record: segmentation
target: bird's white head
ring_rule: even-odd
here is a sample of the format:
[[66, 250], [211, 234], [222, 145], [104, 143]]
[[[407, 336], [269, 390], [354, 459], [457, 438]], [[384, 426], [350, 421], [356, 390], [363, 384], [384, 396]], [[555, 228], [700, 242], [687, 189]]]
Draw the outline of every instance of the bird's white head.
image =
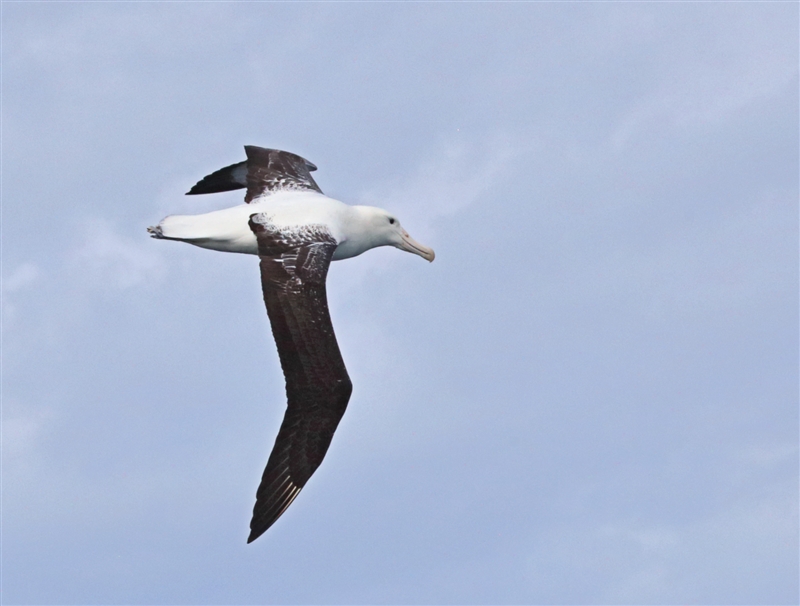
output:
[[359, 239], [368, 246], [363, 250], [380, 246], [393, 246], [399, 249], [416, 254], [430, 262], [434, 261], [435, 255], [433, 249], [425, 246], [413, 239], [401, 225], [398, 219], [391, 213], [380, 208], [365, 206], [354, 207], [359, 216]]

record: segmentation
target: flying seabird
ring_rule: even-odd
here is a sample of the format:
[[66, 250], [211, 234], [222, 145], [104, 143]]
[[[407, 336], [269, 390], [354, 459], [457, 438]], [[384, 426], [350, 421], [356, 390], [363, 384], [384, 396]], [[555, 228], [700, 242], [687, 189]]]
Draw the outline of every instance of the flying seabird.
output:
[[350, 398], [352, 386], [336, 340], [327, 304], [326, 279], [330, 261], [352, 258], [374, 247], [393, 246], [433, 262], [434, 251], [411, 238], [394, 215], [376, 207], [347, 205], [324, 195], [310, 174], [317, 166], [290, 152], [245, 145], [247, 160], [221, 169], [201, 179], [186, 195], [206, 194], [246, 188], [245, 204], [200, 215], [172, 215], [147, 230], [153, 238], [181, 241], [212, 250], [258, 255], [264, 299], [286, 383], [287, 405], [285, 416], [258, 488], [248, 544], [265, 532], [287, 509], [321, 463]]

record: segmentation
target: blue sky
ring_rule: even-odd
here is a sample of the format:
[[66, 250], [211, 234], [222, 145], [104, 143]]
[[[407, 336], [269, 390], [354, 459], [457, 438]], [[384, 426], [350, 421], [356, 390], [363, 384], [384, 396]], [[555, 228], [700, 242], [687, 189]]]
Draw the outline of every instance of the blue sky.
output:
[[[86, 3], [4, 3], [2, 7], [3, 421], [2, 566], [3, 604], [255, 604], [294, 603], [793, 604], [798, 594], [798, 5], [791, 3], [296, 3]], [[242, 159], [244, 144], [287, 149], [314, 161], [322, 191], [347, 203], [379, 205], [397, 214], [412, 235], [438, 253], [432, 265], [393, 249], [375, 250], [330, 268], [329, 294], [334, 324], [355, 387], [350, 406], [323, 465], [281, 520], [254, 544], [245, 545], [255, 489], [284, 412], [283, 383], [261, 296], [256, 259], [150, 240], [144, 229], [168, 214], [201, 212], [241, 203], [241, 192], [190, 198], [182, 196], [202, 175]]]

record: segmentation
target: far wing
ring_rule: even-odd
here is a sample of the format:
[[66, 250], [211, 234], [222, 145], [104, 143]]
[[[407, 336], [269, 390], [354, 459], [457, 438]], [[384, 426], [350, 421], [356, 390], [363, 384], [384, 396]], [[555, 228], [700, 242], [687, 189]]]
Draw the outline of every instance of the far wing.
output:
[[316, 170], [316, 166], [299, 156], [288, 152], [251, 146], [244, 146], [248, 157], [247, 190], [245, 202], [249, 203], [256, 198], [283, 190], [308, 190], [322, 193], [320, 189], [309, 172]]
[[205, 177], [191, 188], [187, 195], [213, 193], [247, 188], [245, 201], [249, 203], [256, 198], [283, 190], [293, 190], [298, 191], [307, 190], [322, 193], [319, 187], [311, 176], [310, 172], [316, 170], [316, 166], [298, 155], [289, 152], [252, 146], [245, 146], [247, 161], [234, 164], [214, 172]]
[[336, 241], [324, 227], [313, 226], [289, 231], [278, 231], [264, 214], [253, 214], [250, 219], [250, 226], [258, 240], [263, 292], [268, 314], [286, 381], [287, 410], [257, 493], [248, 543], [256, 539], [270, 527], [290, 505], [324, 458], [334, 433], [346, 409], [352, 388], [334, 333], [327, 304], [325, 281], [332, 255], [337, 245]]

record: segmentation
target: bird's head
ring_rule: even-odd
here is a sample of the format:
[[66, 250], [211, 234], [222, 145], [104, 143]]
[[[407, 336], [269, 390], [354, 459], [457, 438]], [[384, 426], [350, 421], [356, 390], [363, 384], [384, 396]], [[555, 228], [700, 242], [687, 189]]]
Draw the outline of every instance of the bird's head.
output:
[[371, 247], [386, 246], [393, 246], [397, 248], [420, 256], [430, 262], [434, 261], [435, 255], [433, 249], [425, 246], [413, 239], [401, 225], [396, 216], [380, 208], [362, 206], [358, 207], [368, 228]]

